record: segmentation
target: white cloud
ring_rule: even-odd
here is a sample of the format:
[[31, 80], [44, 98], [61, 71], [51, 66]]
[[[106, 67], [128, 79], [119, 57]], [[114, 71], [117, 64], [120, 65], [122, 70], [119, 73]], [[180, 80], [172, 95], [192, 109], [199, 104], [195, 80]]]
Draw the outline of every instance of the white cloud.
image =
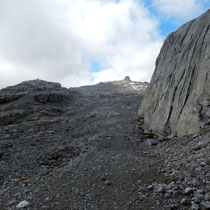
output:
[[[13, 0], [12, 2], [8, 0], [0, 0], [0, 88], [9, 85], [25, 80], [38, 78], [60, 82], [66, 86], [76, 86], [93, 83], [92, 78], [96, 82], [110, 80], [120, 79], [129, 74], [133, 80], [149, 80], [154, 69], [154, 63], [162, 42], [162, 40], [158, 33], [157, 24], [155, 19], [151, 17], [147, 9], [138, 0], [123, 0], [119, 1], [109, 0], [37, 0]], [[91, 61], [98, 62], [104, 69], [103, 71], [91, 74], [89, 70], [91, 66]]]
[[193, 18], [201, 13], [203, 8], [203, 4], [205, 0], [152, 0], [152, 3], [155, 8], [165, 17], [165, 16], [169, 18], [172, 17], [173, 17], [178, 21], [187, 21]]

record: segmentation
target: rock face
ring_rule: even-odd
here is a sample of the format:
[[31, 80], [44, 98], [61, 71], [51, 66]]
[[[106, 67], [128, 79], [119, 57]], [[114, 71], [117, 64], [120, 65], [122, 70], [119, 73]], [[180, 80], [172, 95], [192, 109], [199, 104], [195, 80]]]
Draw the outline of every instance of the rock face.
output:
[[149, 86], [146, 92], [138, 112], [138, 115], [144, 119], [145, 127], [155, 133], [182, 136], [196, 133], [204, 129], [209, 127], [210, 123], [210, 9], [201, 16], [180, 27], [177, 31], [170, 34], [165, 41], [160, 53], [156, 61], [156, 67]]

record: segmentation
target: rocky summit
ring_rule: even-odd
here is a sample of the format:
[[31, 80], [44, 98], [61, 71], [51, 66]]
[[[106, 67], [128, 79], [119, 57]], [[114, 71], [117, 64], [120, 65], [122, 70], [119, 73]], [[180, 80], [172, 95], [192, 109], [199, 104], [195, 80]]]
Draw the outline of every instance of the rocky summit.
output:
[[150, 84], [146, 92], [138, 112], [140, 117], [144, 118], [145, 129], [162, 135], [181, 136], [198, 133], [203, 130], [209, 129], [210, 121], [210, 39], [210, 9], [206, 13], [182, 26], [176, 31], [170, 34], [165, 41], [160, 53], [156, 61], [156, 67]]

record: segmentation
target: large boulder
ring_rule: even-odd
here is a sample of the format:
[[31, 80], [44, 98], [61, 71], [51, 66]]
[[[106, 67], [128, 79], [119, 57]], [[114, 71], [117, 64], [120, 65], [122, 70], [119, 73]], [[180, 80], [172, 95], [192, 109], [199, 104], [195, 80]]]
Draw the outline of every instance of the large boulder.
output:
[[138, 115], [144, 119], [145, 130], [146, 129], [158, 134], [167, 135], [173, 135], [182, 136], [197, 133], [204, 129], [209, 127], [210, 123], [210, 9], [201, 16], [183, 25], [176, 31], [170, 34], [166, 39], [162, 47], [159, 55], [156, 61], [156, 67], [149, 86], [145, 93], [145, 95], [138, 111]]

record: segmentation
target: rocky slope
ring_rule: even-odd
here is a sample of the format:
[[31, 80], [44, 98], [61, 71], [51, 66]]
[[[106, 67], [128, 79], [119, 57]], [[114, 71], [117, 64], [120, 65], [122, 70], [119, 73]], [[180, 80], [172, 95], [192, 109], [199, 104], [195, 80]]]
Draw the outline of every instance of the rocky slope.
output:
[[147, 84], [134, 82], [127, 80], [105, 83], [101, 83], [95, 86], [67, 89], [56, 83], [51, 83], [39, 80], [34, 80], [0, 90], [0, 111], [1, 122], [0, 131], [0, 209], [46, 209], [125, 209], [129, 208], [136, 209], [150, 209], [154, 206], [161, 205], [154, 198], [144, 196], [143, 189], [146, 189], [148, 180], [145, 176], [153, 170], [156, 175], [159, 162], [158, 158], [153, 157], [151, 162], [150, 155], [144, 156], [141, 142], [135, 121], [136, 111]]
[[145, 128], [150, 130], [156, 133], [175, 136], [175, 135], [182, 136], [197, 133], [205, 129], [209, 129], [210, 119], [210, 35], [210, 9], [206, 13], [182, 26], [175, 32], [169, 35], [164, 43], [156, 62], [156, 68], [149, 87], [146, 92], [138, 113], [140, 117], [144, 118]]
[[84, 209], [91, 210], [116, 209], [149, 210], [156, 209], [160, 210], [175, 209], [209, 209], [210, 203], [210, 178], [209, 167], [210, 133], [200, 136], [199, 135], [173, 139], [169, 141], [160, 141], [151, 134], [143, 134], [143, 122], [136, 119], [137, 109], [148, 83], [131, 82], [127, 77], [125, 80], [103, 83], [93, 86], [67, 89], [62, 87], [57, 83], [52, 83], [39, 80], [30, 81], [0, 90], [0, 114], [1, 118], [0, 131], [0, 210], [27, 209]]

